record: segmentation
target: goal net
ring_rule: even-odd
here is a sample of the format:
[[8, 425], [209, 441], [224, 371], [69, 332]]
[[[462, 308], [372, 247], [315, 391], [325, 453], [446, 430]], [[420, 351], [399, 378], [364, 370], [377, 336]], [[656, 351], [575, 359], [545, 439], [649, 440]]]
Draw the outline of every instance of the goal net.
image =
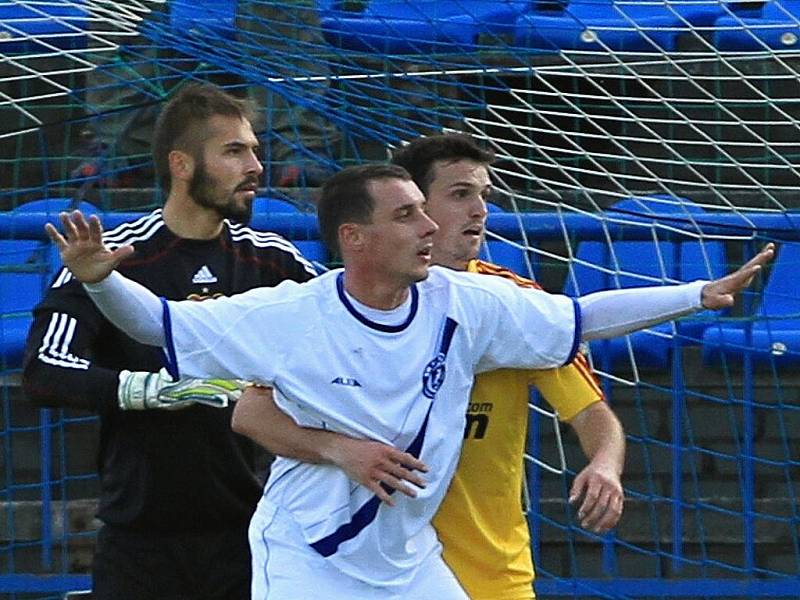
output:
[[[712, 598], [795, 597], [800, 586], [799, 478], [800, 302], [794, 281], [800, 270], [800, 153], [800, 3], [784, 1], [666, 0], [639, 1], [387, 0], [220, 1], [12, 1], [0, 2], [0, 206], [8, 220], [0, 220], [0, 323], [28, 318], [29, 305], [7, 303], [25, 275], [40, 295], [53, 268], [50, 254], [31, 224], [44, 212], [85, 200], [106, 211], [138, 211], [158, 204], [148, 146], [154, 115], [173, 91], [188, 81], [210, 80], [257, 101], [263, 117], [257, 128], [266, 163], [263, 195], [309, 207], [314, 201], [313, 176], [364, 161], [385, 159], [389, 151], [416, 136], [443, 131], [467, 131], [496, 153], [495, 194], [484, 256], [538, 280], [548, 291], [580, 295], [600, 289], [714, 278], [741, 264], [768, 240], [779, 243], [778, 259], [734, 309], [709, 313], [585, 348], [610, 403], [624, 424], [628, 442], [625, 513], [617, 530], [600, 538], [582, 529], [566, 497], [572, 477], [586, 462], [568, 425], [557, 436], [546, 413], [531, 410], [527, 470], [537, 590], [541, 597], [600, 598]], [[24, 404], [19, 387], [19, 356], [8, 351], [3, 368], [2, 413], [4, 536], [0, 543], [1, 583], [11, 589], [25, 573], [80, 574], [81, 549], [92, 541], [83, 502], [92, 500], [92, 424], [81, 415], [34, 412]], [[300, 165], [300, 176], [289, 186], [285, 175]], [[31, 205], [31, 201], [61, 198], [61, 204]], [[534, 392], [531, 405], [547, 409]]]

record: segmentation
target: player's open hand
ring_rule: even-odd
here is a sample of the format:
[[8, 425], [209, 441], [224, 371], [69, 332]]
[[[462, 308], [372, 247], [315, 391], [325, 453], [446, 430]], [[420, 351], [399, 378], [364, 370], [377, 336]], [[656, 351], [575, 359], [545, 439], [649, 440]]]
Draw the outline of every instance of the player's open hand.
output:
[[704, 285], [702, 293], [702, 303], [705, 308], [715, 310], [723, 309], [733, 305], [736, 296], [750, 285], [753, 279], [770, 260], [774, 257], [775, 247], [774, 243], [769, 243], [753, 258], [737, 270], [723, 277]]
[[98, 216], [92, 215], [87, 221], [81, 212], [76, 210], [71, 213], [63, 212], [59, 215], [64, 232], [63, 237], [51, 223], [45, 224], [45, 231], [58, 248], [63, 263], [80, 282], [87, 283], [96, 283], [107, 277], [121, 261], [133, 253], [133, 246], [123, 246], [112, 251], [105, 246], [102, 240], [102, 228]]
[[575, 477], [570, 493], [569, 503], [577, 506], [579, 519], [582, 527], [596, 533], [603, 533], [616, 526], [622, 514], [624, 502], [624, 494], [619, 475], [613, 467], [597, 464], [593, 460]]
[[344, 471], [353, 480], [371, 490], [382, 501], [393, 507], [394, 504], [391, 493], [396, 490], [412, 498], [418, 494], [412, 484], [418, 488], [425, 488], [425, 482], [419, 473], [429, 470], [423, 462], [409, 454], [379, 442], [342, 436], [337, 440], [335, 453], [330, 457], [333, 463]]

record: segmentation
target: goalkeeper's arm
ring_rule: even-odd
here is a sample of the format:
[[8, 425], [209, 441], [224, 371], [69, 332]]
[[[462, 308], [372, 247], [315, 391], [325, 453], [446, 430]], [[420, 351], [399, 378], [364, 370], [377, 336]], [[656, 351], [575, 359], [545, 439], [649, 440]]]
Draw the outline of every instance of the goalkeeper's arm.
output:
[[237, 380], [185, 378], [176, 381], [163, 369], [157, 373], [122, 371], [119, 375], [119, 382], [117, 394], [120, 410], [135, 410], [158, 409], [176, 410], [196, 404], [202, 404], [217, 408], [227, 407], [229, 403], [238, 399], [247, 383]]

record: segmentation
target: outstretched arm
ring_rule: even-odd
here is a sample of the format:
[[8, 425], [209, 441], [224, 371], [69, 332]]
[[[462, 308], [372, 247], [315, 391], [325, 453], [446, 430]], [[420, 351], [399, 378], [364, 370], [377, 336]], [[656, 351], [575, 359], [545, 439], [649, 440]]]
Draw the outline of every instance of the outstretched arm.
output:
[[115, 271], [98, 283], [84, 283], [84, 288], [103, 316], [133, 339], [143, 344], [160, 347], [165, 345], [166, 340], [163, 321], [163, 308], [160, 299], [147, 288]]
[[736, 296], [749, 286], [754, 278], [766, 264], [772, 260], [774, 253], [774, 244], [770, 243], [750, 261], [732, 273], [712, 282], [696, 282], [674, 286], [653, 286], [596, 292], [577, 299], [581, 309], [581, 335], [583, 340], [601, 339], [620, 336], [704, 309], [718, 310], [733, 305]]
[[[109, 320], [142, 343], [162, 346], [165, 340], [161, 320], [161, 307], [158, 298], [145, 288], [117, 274], [110, 276], [117, 265], [134, 251], [131, 247], [121, 247], [113, 251], [106, 248], [102, 241], [102, 229], [98, 217], [92, 216], [87, 222], [78, 210], [70, 214], [60, 214], [66, 237], [61, 236], [51, 224], [46, 225], [47, 232], [58, 247], [63, 261], [76, 277], [85, 284], [95, 303]], [[768, 244], [757, 256], [732, 274], [709, 283], [696, 282], [679, 286], [663, 286], [636, 288], [595, 293], [578, 299], [581, 309], [582, 320], [580, 335], [585, 340], [616, 337], [706, 308], [717, 309], [729, 306], [734, 300], [734, 296], [747, 287], [763, 265], [770, 261], [774, 253], [774, 244]]]
[[624, 495], [621, 480], [625, 455], [625, 440], [623, 428], [613, 412], [603, 400], [591, 405], [576, 415], [570, 422], [578, 437], [583, 450], [590, 462], [576, 477], [571, 488], [569, 502], [578, 505], [578, 514], [582, 527], [601, 534], [617, 525], [623, 511]]
[[410, 497], [416, 497], [416, 490], [406, 482], [418, 487], [425, 487], [424, 479], [415, 471], [425, 472], [428, 468], [422, 462], [411, 455], [379, 442], [352, 438], [342, 434], [299, 426], [285, 413], [276, 406], [269, 388], [251, 386], [245, 390], [235, 407], [232, 419], [233, 430], [251, 439], [274, 454], [310, 463], [331, 464], [340, 468], [353, 480], [369, 489], [388, 505], [395, 505], [387, 487], [400, 491]]

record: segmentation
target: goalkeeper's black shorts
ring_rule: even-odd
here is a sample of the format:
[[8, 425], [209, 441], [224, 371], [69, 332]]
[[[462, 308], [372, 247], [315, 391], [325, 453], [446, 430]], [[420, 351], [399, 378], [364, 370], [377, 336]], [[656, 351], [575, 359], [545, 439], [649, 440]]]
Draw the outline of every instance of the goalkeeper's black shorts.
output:
[[246, 528], [237, 528], [203, 533], [155, 534], [138, 533], [106, 525], [99, 531], [93, 566], [93, 600], [248, 600], [250, 596], [251, 561]]

